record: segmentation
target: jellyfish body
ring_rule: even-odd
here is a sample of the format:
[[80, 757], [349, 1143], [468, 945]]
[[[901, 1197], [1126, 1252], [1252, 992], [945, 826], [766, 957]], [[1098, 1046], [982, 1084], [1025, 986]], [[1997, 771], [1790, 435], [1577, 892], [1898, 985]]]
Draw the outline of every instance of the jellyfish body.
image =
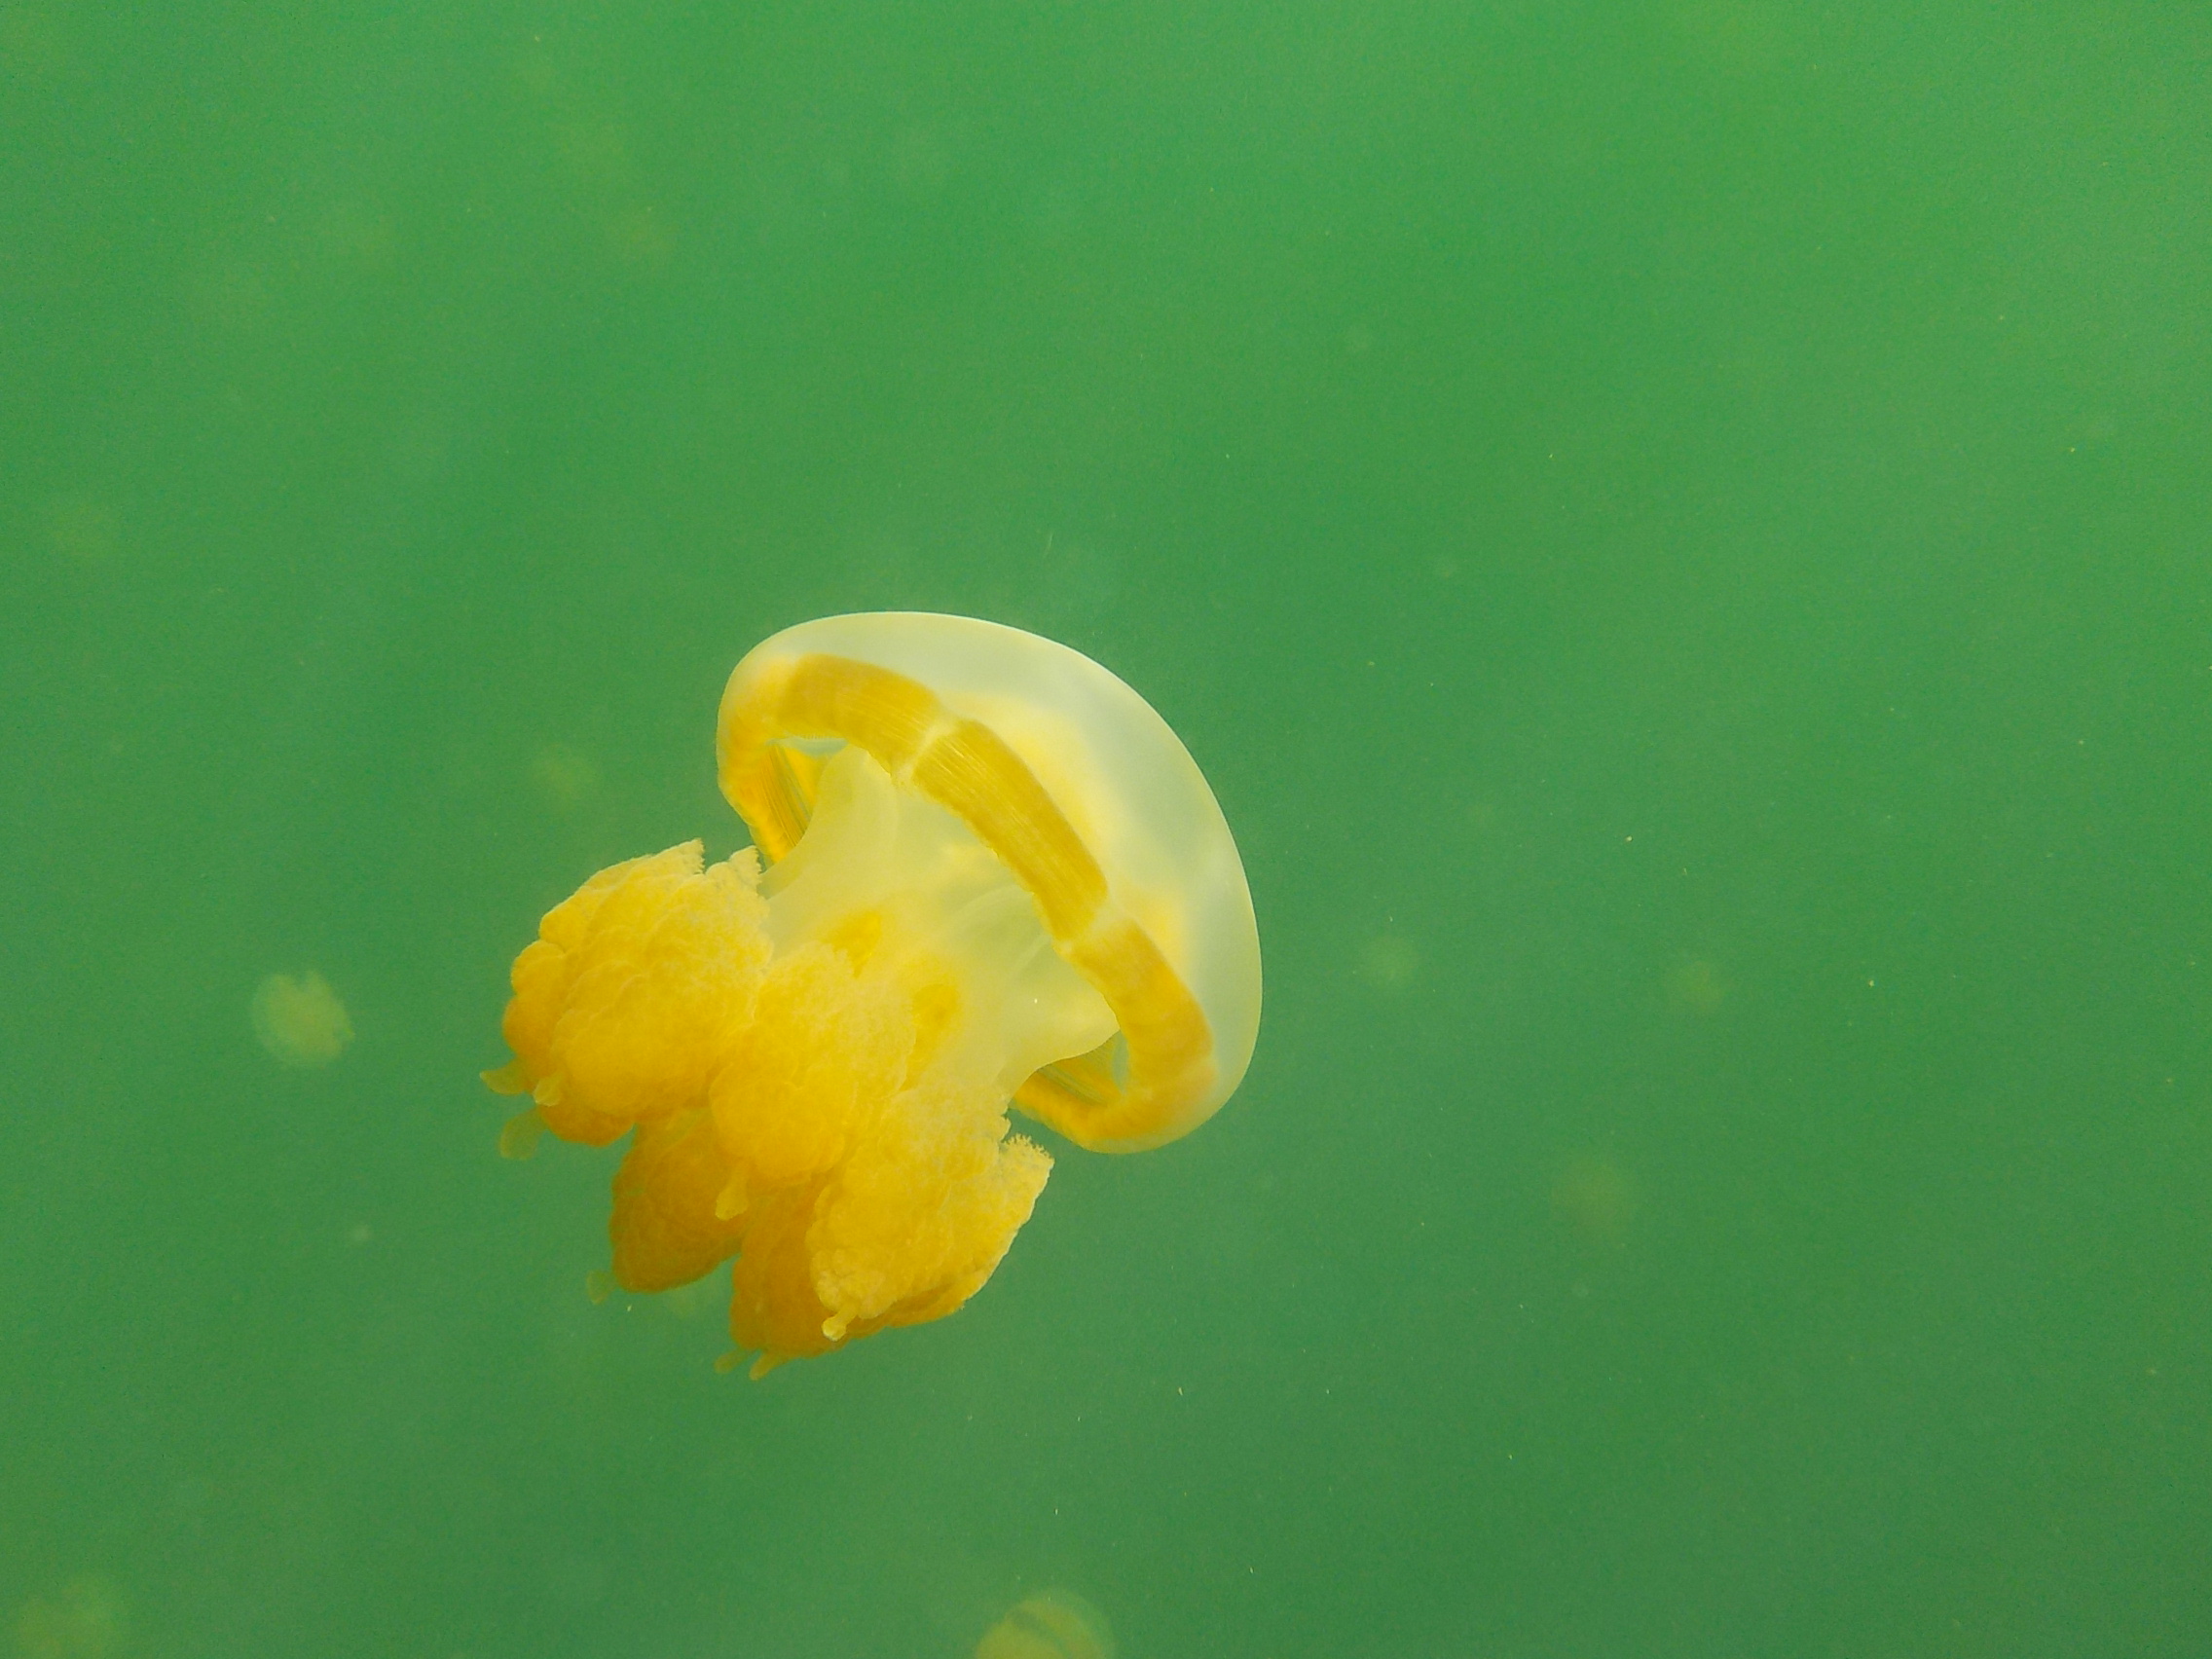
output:
[[1019, 1602], [985, 1634], [975, 1650], [975, 1659], [1115, 1659], [1116, 1650], [1111, 1631], [1102, 1613], [1079, 1595], [1054, 1588], [1038, 1593]]
[[256, 1037], [265, 1051], [284, 1065], [304, 1069], [324, 1065], [337, 1058], [351, 1044], [354, 1034], [345, 1005], [319, 974], [312, 970], [297, 978], [283, 974], [269, 975], [258, 984], [248, 1007]]
[[1239, 860], [1212, 793], [1180, 743], [1142, 699], [1104, 669], [1060, 645], [971, 618], [875, 612], [801, 625], [756, 647], [734, 671], [721, 706], [717, 748], [723, 791], [753, 829], [756, 845], [710, 867], [697, 841], [604, 869], [551, 913], [516, 963], [504, 1031], [517, 1058], [488, 1082], [535, 1097], [528, 1124], [595, 1146], [634, 1133], [613, 1187], [613, 1276], [631, 1290], [671, 1289], [735, 1256], [731, 1332], [760, 1369], [877, 1331], [949, 1314], [986, 1281], [1044, 1188], [1051, 1159], [1007, 1124], [1010, 1100], [1088, 1148], [1133, 1151], [1187, 1133], [1229, 1097], [1249, 1060], [1260, 1010], [1258, 943]]

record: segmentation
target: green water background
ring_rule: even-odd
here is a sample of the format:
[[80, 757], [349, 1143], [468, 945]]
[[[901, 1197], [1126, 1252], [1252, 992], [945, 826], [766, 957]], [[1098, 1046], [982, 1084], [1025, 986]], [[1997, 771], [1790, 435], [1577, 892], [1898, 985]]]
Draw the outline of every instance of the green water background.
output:
[[[1127, 1658], [2177, 1655], [2212, 1652], [2212, 18], [2200, 5], [1172, 3], [129, 5], [7, 0], [0, 37], [0, 1641], [82, 1655], [958, 1656], [1026, 1589], [1069, 1584], [1109, 1611]], [[592, 1306], [609, 1157], [554, 1145], [520, 1166], [494, 1156], [503, 971], [541, 911], [599, 865], [702, 833], [719, 853], [743, 838], [711, 778], [714, 700], [746, 646], [810, 615], [879, 607], [972, 611], [1065, 639], [1139, 686], [1191, 745], [1241, 840], [1268, 952], [1267, 1028], [1243, 1093], [1201, 1134], [1139, 1159], [1071, 1152], [993, 1284], [957, 1317], [749, 1383], [718, 1375], [719, 1296]], [[347, 1000], [359, 1041], [326, 1070], [286, 1072], [255, 1046], [246, 1000], [263, 975], [310, 967]]]

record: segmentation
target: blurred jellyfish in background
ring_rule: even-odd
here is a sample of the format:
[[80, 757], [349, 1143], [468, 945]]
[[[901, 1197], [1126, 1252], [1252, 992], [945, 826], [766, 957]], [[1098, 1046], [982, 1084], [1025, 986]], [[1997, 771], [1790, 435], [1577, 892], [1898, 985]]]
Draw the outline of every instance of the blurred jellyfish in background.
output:
[[1586, 1154], [1570, 1160], [1555, 1178], [1551, 1194], [1553, 1211], [1582, 1244], [1615, 1249], [1625, 1242], [1639, 1205], [1635, 1180], [1610, 1157], [1601, 1154]]
[[1421, 958], [1419, 946], [1407, 936], [1392, 929], [1369, 936], [1359, 946], [1354, 972], [1356, 977], [1371, 989], [1395, 994], [1409, 987], [1420, 974]]
[[318, 973], [311, 970], [297, 978], [283, 974], [271, 975], [260, 982], [251, 999], [250, 1014], [255, 1034], [264, 1050], [284, 1065], [305, 1069], [321, 1066], [337, 1058], [353, 1041], [353, 1031], [345, 1006]]
[[1718, 1012], [1729, 992], [1729, 984], [1717, 966], [1707, 958], [1688, 957], [1677, 962], [1666, 974], [1666, 990], [1670, 1005], [1678, 1012], [1698, 1017], [1711, 1017]]
[[973, 1659], [1114, 1659], [1116, 1648], [1106, 1616], [1083, 1598], [1065, 1590], [1049, 1589], [1025, 1598], [1007, 1612], [978, 1641]]
[[127, 1604], [119, 1588], [111, 1581], [94, 1573], [79, 1577], [52, 1592], [32, 1597], [18, 1611], [15, 1624], [16, 1652], [22, 1659], [101, 1659], [120, 1650], [127, 1631]]
[[547, 744], [537, 750], [531, 763], [532, 778], [540, 795], [556, 808], [565, 811], [572, 809], [597, 790], [600, 780], [599, 769], [591, 757], [580, 751], [563, 744]]
[[77, 563], [89, 565], [104, 563], [117, 552], [120, 540], [118, 516], [111, 505], [92, 498], [66, 495], [49, 503], [47, 518], [50, 542], [60, 554]]

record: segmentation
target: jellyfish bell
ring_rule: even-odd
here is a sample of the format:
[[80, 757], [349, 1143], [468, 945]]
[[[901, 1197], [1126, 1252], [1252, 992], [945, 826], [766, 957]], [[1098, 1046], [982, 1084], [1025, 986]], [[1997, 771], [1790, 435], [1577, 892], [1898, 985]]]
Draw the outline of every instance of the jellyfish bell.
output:
[[1237, 852], [1205, 779], [1161, 719], [1110, 672], [1063, 645], [985, 621], [918, 613], [870, 613], [813, 621], [771, 638], [739, 662], [722, 699], [716, 746], [722, 791], [753, 829], [756, 846], [709, 867], [696, 842], [604, 870], [553, 912], [517, 962], [504, 1031], [517, 1060], [488, 1081], [535, 1096], [522, 1124], [593, 1145], [636, 1133], [615, 1182], [613, 1276], [636, 1291], [683, 1284], [735, 1254], [732, 1335], [768, 1364], [955, 1310], [987, 1279], [1045, 1185], [1051, 1158], [1007, 1125], [1009, 1100], [1085, 1148], [1135, 1152], [1184, 1135], [1217, 1110], [1242, 1079], [1258, 1032], [1260, 975], [1256, 928]]
[[756, 647], [736, 668], [723, 697], [717, 743], [721, 787], [772, 858], [782, 858], [811, 827], [821, 756], [860, 750], [876, 762], [908, 804], [923, 800], [966, 829], [962, 841], [993, 856], [1031, 902], [1047, 944], [1107, 1006], [1089, 1018], [1112, 1054], [1066, 1049], [1018, 1093], [1023, 1107], [1086, 1148], [1127, 1152], [1167, 1142], [1204, 1122], [1238, 1087], [1256, 1042], [1261, 989], [1257, 933], [1239, 856], [1213, 793], [1179, 739], [1142, 697], [1103, 667], [1066, 646], [1012, 628], [965, 617], [895, 612], [833, 617], [789, 629]]
[[1116, 1649], [1112, 1632], [1102, 1612], [1083, 1598], [1066, 1590], [1049, 1589], [1026, 1598], [1008, 1611], [981, 1639], [975, 1651], [975, 1659], [1115, 1659]]
[[116, 1583], [96, 1573], [77, 1577], [54, 1592], [33, 1597], [18, 1609], [16, 1622], [17, 1651], [27, 1659], [101, 1659], [125, 1645], [130, 1626], [129, 1599]]
[[274, 973], [260, 980], [249, 1002], [249, 1015], [257, 1040], [265, 1051], [283, 1065], [304, 1070], [325, 1065], [339, 1057], [352, 1042], [354, 1034], [346, 1007], [319, 973], [311, 970], [299, 977]]

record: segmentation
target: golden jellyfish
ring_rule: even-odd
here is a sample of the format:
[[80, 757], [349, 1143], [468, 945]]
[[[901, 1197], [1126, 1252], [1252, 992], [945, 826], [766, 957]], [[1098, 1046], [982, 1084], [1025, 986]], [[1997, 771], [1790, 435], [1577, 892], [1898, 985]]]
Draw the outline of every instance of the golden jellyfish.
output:
[[266, 1051], [285, 1065], [305, 1069], [323, 1065], [337, 1058], [352, 1043], [354, 1033], [345, 1005], [319, 974], [311, 970], [298, 977], [276, 973], [262, 979], [254, 993], [248, 1010], [257, 1038]]
[[1639, 1205], [1635, 1180], [1609, 1158], [1588, 1154], [1570, 1161], [1556, 1178], [1551, 1191], [1555, 1212], [1587, 1243], [1608, 1246], [1624, 1243]]
[[550, 913], [515, 964], [503, 1033], [516, 1058], [486, 1081], [535, 1103], [509, 1124], [502, 1148], [520, 1155], [540, 1129], [590, 1146], [633, 1136], [613, 1181], [611, 1279], [636, 1293], [682, 1286], [734, 1257], [730, 1332], [755, 1371], [955, 1311], [986, 1282], [1046, 1185], [1051, 1156], [1008, 1125], [1010, 1102], [1088, 1150], [1132, 1153], [1176, 1139], [1211, 1117], [1241, 1082], [1258, 1033], [1261, 980], [1254, 912], [1235, 842], [1204, 777], [1161, 718], [1120, 679], [1068, 646], [964, 616], [889, 612], [828, 617], [776, 634], [738, 663], [721, 700], [716, 742], [719, 784], [756, 844], [710, 866], [697, 840], [603, 869]]
[[1718, 1012], [1727, 997], [1730, 988], [1726, 978], [1714, 963], [1705, 958], [1684, 958], [1669, 969], [1665, 980], [1669, 1001], [1677, 1010], [1702, 1017], [1710, 1017]]
[[51, 1595], [35, 1596], [18, 1610], [16, 1625], [17, 1652], [20, 1659], [105, 1659], [122, 1645], [129, 1624], [127, 1601], [117, 1585], [93, 1573], [73, 1580]]
[[1051, 1589], [1028, 1597], [1014, 1606], [982, 1637], [975, 1651], [975, 1659], [1114, 1659], [1116, 1650], [1110, 1628], [1100, 1610], [1070, 1591]]

